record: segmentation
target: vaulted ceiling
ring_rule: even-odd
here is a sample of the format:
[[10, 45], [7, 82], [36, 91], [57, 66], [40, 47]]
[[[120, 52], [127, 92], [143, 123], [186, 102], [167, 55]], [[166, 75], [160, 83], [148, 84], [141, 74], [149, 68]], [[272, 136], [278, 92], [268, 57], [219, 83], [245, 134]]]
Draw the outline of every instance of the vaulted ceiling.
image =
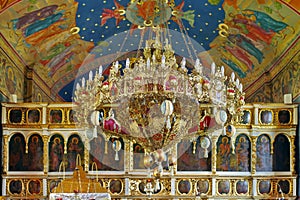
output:
[[[100, 0], [96, 1], [86, 0], [0, 0], [0, 33], [6, 42], [26, 65], [31, 67], [54, 95], [65, 101], [71, 101], [74, 82], [88, 71], [96, 69], [100, 64], [107, 65], [116, 57], [116, 53], [119, 49], [124, 52], [137, 49], [141, 41], [136, 39], [143, 35], [143, 27], [147, 26], [164, 24], [164, 26], [179, 35], [173, 39], [173, 46], [177, 54], [188, 54], [195, 50], [205, 66], [213, 61], [220, 65], [224, 65], [228, 74], [234, 70], [244, 86], [246, 92], [253, 93], [254, 83], [259, 87], [263, 82], [263, 75], [272, 71], [280, 71], [280, 62], [293, 48], [298, 41], [299, 37], [300, 22], [299, 18], [300, 4], [299, 0], [254, 0], [250, 1], [234, 0], [177, 0], [173, 1], [145, 0]], [[97, 60], [97, 64], [89, 65], [92, 60]], [[181, 34], [190, 36], [182, 39]]]

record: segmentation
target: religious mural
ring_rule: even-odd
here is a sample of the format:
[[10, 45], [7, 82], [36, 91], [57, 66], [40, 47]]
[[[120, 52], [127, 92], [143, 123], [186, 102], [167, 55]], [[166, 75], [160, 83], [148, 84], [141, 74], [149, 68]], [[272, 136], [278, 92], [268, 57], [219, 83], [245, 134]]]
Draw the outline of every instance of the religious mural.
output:
[[[249, 97], [247, 101], [250, 102], [284, 102], [284, 94], [292, 94], [293, 102], [296, 103], [300, 102], [300, 70], [299, 66], [300, 54], [299, 51], [287, 64], [283, 70], [279, 72], [269, 85], [265, 85], [265, 86], [257, 90], [254, 94]], [[300, 46], [296, 45], [295, 49]], [[291, 56], [289, 54], [288, 58]]]
[[[7, 56], [5, 52], [1, 47], [0, 49], [0, 74], [2, 75], [0, 81], [0, 88], [1, 96], [3, 96], [3, 100], [7, 99], [11, 99], [11, 95], [16, 94], [17, 96], [17, 100], [23, 100], [23, 97], [25, 93], [24, 88], [24, 75], [12, 60], [8, 57]], [[2, 39], [0, 36], [0, 44], [2, 47]]]
[[[188, 28], [187, 34], [203, 47], [217, 64], [222, 65], [232, 70], [224, 70], [228, 72], [233, 71], [237, 73], [239, 78], [246, 88], [266, 71], [273, 70], [272, 59], [277, 59], [291, 45], [299, 30], [299, 23], [296, 23], [297, 13], [292, 11], [300, 6], [294, 1], [275, 1], [271, 0], [241, 1], [218, 0], [214, 1], [206, 0], [201, 3], [195, 3], [191, 0], [178, 0], [170, 1], [166, 4], [155, 5], [154, 1], [146, 0], [143, 4], [129, 3], [129, 0], [92, 2], [85, 0], [58, 2], [54, 0], [50, 2], [44, 1], [5, 1], [0, 4], [2, 11], [5, 11], [5, 18], [1, 18], [1, 30], [8, 42], [15, 48], [22, 59], [28, 64], [35, 62], [34, 69], [52, 91], [48, 93], [57, 93], [66, 101], [71, 101], [72, 95], [73, 82], [84, 59], [88, 63], [97, 57], [106, 55], [111, 57], [120, 45], [111, 43], [108, 39], [112, 36], [128, 31], [133, 35], [141, 31], [141, 26], [148, 26], [150, 22], [156, 25], [168, 22], [168, 27], [173, 30], [179, 30], [184, 27]], [[12, 84], [19, 85], [8, 75], [7, 82], [7, 88], [12, 91]], [[200, 50], [199, 55], [207, 68], [211, 60], [204, 56]], [[289, 87], [291, 79], [284, 79], [286, 87], [282, 90], [289, 91], [294, 89]], [[154, 14], [159, 7], [161, 15]], [[99, 47], [96, 51], [91, 51], [95, 47]], [[155, 17], [154, 21], [148, 20]]]

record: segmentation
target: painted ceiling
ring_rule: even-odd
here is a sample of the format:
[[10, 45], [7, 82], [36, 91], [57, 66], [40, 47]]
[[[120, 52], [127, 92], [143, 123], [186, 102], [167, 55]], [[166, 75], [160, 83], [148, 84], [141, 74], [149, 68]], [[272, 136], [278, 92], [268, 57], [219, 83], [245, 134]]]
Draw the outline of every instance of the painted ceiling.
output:
[[[0, 33], [23, 61], [26, 65], [31, 66], [50, 89], [53, 94], [58, 96], [65, 101], [72, 101], [73, 83], [90, 70], [95, 70], [101, 64], [105, 66], [110, 64], [110, 60], [114, 59], [118, 50], [127, 51], [138, 49], [137, 42], [132, 38], [140, 38], [143, 28], [148, 26], [165, 24], [164, 28], [177, 32], [179, 36], [173, 40], [173, 47], [176, 51], [188, 53], [195, 50], [205, 66], [213, 60], [218, 65], [224, 65], [228, 74], [233, 71], [235, 72], [247, 91], [263, 74], [272, 70], [285, 53], [298, 41], [300, 25], [299, 13], [300, 9], [300, 0], [253, 0], [249, 1], [235, 0], [170, 0], [166, 1], [150, 0], [67, 0], [63, 1], [53, 0], [0, 0]], [[87, 67], [91, 60], [99, 60], [96, 65]], [[179, 38], [181, 33], [189, 36], [187, 41]]]

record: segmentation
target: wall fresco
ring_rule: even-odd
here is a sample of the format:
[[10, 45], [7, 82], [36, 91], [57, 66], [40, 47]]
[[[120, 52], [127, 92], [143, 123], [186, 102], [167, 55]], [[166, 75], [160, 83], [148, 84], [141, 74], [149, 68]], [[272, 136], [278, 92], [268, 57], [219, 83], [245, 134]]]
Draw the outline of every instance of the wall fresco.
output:
[[270, 83], [265, 85], [261, 88], [258, 88], [256, 92], [252, 95], [247, 98], [247, 102], [273, 102], [280, 103], [284, 102], [284, 94], [292, 94], [293, 102], [294, 103], [299, 103], [300, 101], [300, 69], [299, 65], [300, 57], [300, 52], [296, 53], [298, 54], [295, 54], [282, 70], [280, 70], [278, 74], [274, 77], [273, 78]]
[[[1, 93], [7, 98], [3, 98], [3, 100], [8, 99], [10, 99], [12, 94], [16, 94], [17, 95], [17, 99], [18, 101], [22, 101], [23, 100], [24, 92], [24, 75], [16, 65], [10, 59], [5, 53], [1, 47], [0, 49], [0, 74], [2, 75], [0, 81], [0, 88]], [[1, 40], [0, 43], [1, 45]]]

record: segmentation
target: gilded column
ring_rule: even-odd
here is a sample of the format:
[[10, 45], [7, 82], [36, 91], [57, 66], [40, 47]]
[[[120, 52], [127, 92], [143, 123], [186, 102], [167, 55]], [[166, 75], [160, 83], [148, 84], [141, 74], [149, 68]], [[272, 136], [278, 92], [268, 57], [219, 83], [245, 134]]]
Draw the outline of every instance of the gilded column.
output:
[[124, 162], [124, 170], [125, 172], [129, 172], [131, 168], [132, 170], [133, 168], [133, 163], [132, 165], [133, 160], [132, 157], [133, 159], [133, 154], [130, 141], [124, 141], [124, 159], [125, 157]]
[[48, 135], [44, 135], [42, 136], [43, 142], [43, 148], [44, 154], [43, 152], [44, 158], [43, 156], [44, 171], [45, 175], [48, 171], [48, 167], [49, 155], [48, 149], [49, 151], [49, 145], [48, 141], [49, 137]]
[[212, 136], [212, 159], [211, 157], [212, 163], [212, 173], [214, 174], [216, 173], [217, 157], [217, 142], [218, 136]]
[[8, 135], [4, 135], [3, 138], [3, 173], [6, 174], [8, 170], [7, 168], [9, 163], [7, 162], [9, 162], [8, 151], [7, 151], [9, 147], [8, 142]]
[[290, 136], [290, 144], [291, 148], [290, 159], [291, 159], [290, 164], [290, 169], [292, 173], [292, 174], [296, 174], [295, 167], [295, 146], [294, 144], [295, 140], [295, 136], [293, 135], [294, 136]]
[[85, 140], [84, 149], [84, 169], [85, 171], [89, 171], [89, 149], [90, 149], [89, 147], [90, 143], [89, 145], [89, 140]]
[[256, 152], [257, 150], [256, 148], [257, 136], [251, 136], [251, 146], [252, 150], [251, 161], [251, 174], [255, 174], [256, 172], [256, 162], [257, 156]]

